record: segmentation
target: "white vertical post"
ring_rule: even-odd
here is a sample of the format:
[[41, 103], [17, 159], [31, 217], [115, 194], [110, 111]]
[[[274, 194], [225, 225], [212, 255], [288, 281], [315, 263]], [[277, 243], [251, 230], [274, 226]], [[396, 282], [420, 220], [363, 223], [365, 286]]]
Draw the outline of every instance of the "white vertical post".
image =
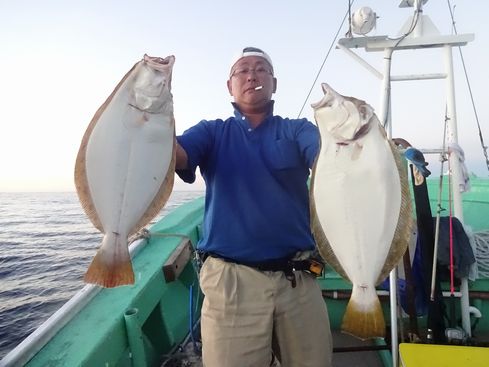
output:
[[[391, 95], [390, 76], [393, 48], [386, 48], [384, 54], [384, 65], [380, 103], [379, 119], [386, 129], [387, 134], [389, 138], [392, 138], [391, 109]], [[393, 367], [398, 367], [398, 341], [397, 318], [397, 273], [395, 267], [390, 273], [389, 278], [390, 313], [391, 329], [391, 351]]]
[[387, 48], [384, 52], [384, 66], [382, 83], [381, 84], [380, 103], [378, 116], [381, 123], [386, 129], [389, 138], [393, 137], [392, 136], [391, 115], [390, 111], [391, 99], [390, 74], [392, 58], [393, 48]]
[[396, 266], [389, 274], [390, 305], [391, 327], [391, 351], [392, 357], [393, 367], [398, 367], [398, 343], [397, 316], [397, 275]]
[[[445, 63], [447, 78], [447, 112], [448, 116], [447, 139], [449, 143], [458, 143], [457, 126], [455, 95], [455, 86], [453, 70], [453, 65], [452, 48], [449, 44], [444, 46]], [[458, 218], [462, 224], [464, 222], [462, 200], [462, 194], [459, 187], [462, 177], [461, 164], [456, 154], [450, 154], [449, 157], [450, 168], [452, 177], [452, 189], [454, 212], [454, 216]], [[467, 278], [462, 278], [460, 290], [461, 294], [461, 307], [462, 327], [470, 338], [471, 335], [470, 314], [469, 307], [468, 282]]]
[[[454, 78], [453, 70], [452, 47], [448, 45], [444, 46], [446, 71], [447, 77], [447, 112], [448, 118], [447, 139], [449, 143], [458, 143], [457, 123], [455, 97]], [[450, 154], [450, 164], [454, 187], [453, 194], [453, 198], [454, 212], [458, 219], [463, 223], [463, 212], [461, 192], [458, 185], [461, 179], [461, 166], [457, 156], [454, 154]]]

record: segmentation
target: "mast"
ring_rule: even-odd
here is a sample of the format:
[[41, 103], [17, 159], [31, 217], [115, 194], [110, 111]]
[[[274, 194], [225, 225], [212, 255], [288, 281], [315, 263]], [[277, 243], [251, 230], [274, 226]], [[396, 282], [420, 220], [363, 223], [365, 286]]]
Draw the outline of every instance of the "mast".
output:
[[[474, 34], [446, 35], [441, 34], [428, 16], [423, 14], [423, 6], [428, 0], [402, 0], [398, 7], [407, 7], [414, 6], [414, 13], [406, 21], [397, 38], [390, 38], [386, 36], [373, 36], [349, 37], [340, 39], [337, 46], [381, 80], [379, 119], [386, 129], [388, 136], [392, 139], [391, 106], [391, 83], [397, 81], [404, 81], [438, 79], [445, 79], [447, 115], [448, 120], [447, 129], [447, 139], [449, 143], [458, 143], [454, 77], [453, 66], [452, 48], [465, 45], [469, 42], [474, 40]], [[438, 48], [442, 50], [444, 62], [443, 72], [438, 74], [426, 74], [395, 76], [391, 75], [391, 67], [394, 55], [396, 51], [412, 49], [420, 50]], [[461, 165], [456, 154], [450, 154], [449, 159], [454, 208], [454, 215], [463, 223], [462, 197], [460, 192], [459, 183], [462, 177]], [[396, 289], [397, 281], [396, 268], [390, 273], [390, 291], [392, 343], [392, 355], [394, 367], [398, 366], [398, 350], [396, 306]], [[469, 304], [467, 278], [462, 278], [461, 283], [461, 303], [462, 325], [467, 335], [471, 335]], [[352, 50], [362, 48], [367, 52], [383, 52], [383, 68], [380, 72]], [[428, 149], [427, 152], [440, 152], [440, 149]]]

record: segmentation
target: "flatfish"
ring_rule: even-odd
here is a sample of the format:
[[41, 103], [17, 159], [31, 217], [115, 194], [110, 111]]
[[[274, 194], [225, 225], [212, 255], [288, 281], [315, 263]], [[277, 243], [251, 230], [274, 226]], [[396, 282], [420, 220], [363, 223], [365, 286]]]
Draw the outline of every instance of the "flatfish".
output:
[[94, 226], [104, 234], [101, 246], [92, 261], [84, 277], [85, 282], [110, 287], [134, 283], [134, 275], [128, 249], [128, 237], [137, 232], [158, 214], [167, 201], [173, 187], [176, 145], [173, 111], [173, 98], [171, 92], [171, 78], [175, 57], [171, 56], [163, 58], [144, 55], [143, 59], [135, 64], [119, 83], [113, 92], [94, 115], [82, 139], [75, 165], [75, 184], [78, 196], [84, 210]]
[[312, 230], [321, 255], [339, 274], [352, 283], [352, 293], [343, 318], [342, 330], [361, 339], [385, 336], [385, 322], [375, 286], [385, 279], [404, 254], [411, 235], [411, 202], [406, 169], [393, 143], [389, 140], [372, 107], [365, 102], [354, 98], [340, 95], [326, 84], [322, 84], [324, 95], [320, 101], [312, 105], [321, 140], [320, 150], [313, 169], [310, 192]]

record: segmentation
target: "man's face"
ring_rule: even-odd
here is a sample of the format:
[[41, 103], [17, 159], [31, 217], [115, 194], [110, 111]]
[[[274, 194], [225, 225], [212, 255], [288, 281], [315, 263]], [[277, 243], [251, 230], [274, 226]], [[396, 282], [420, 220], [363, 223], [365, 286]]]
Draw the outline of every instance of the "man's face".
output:
[[247, 105], [254, 108], [268, 105], [272, 95], [276, 89], [276, 79], [272, 74], [272, 68], [264, 58], [256, 56], [248, 56], [239, 60], [233, 67], [231, 71], [231, 75], [227, 83], [229, 93], [233, 96], [235, 101], [239, 106], [243, 107]]

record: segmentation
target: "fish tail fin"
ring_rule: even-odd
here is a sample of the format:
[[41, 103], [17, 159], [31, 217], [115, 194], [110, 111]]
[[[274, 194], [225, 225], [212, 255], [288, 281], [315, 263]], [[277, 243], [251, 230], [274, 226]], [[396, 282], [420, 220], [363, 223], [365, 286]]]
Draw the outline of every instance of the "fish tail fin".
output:
[[134, 276], [127, 244], [127, 237], [112, 233], [104, 234], [104, 237], [101, 246], [91, 263], [84, 277], [85, 282], [99, 285], [103, 287], [110, 288], [130, 284], [134, 284]]
[[372, 338], [385, 336], [385, 321], [380, 301], [373, 286], [362, 287], [353, 285], [352, 295], [348, 303], [341, 327], [344, 332], [352, 335], [364, 340]]

